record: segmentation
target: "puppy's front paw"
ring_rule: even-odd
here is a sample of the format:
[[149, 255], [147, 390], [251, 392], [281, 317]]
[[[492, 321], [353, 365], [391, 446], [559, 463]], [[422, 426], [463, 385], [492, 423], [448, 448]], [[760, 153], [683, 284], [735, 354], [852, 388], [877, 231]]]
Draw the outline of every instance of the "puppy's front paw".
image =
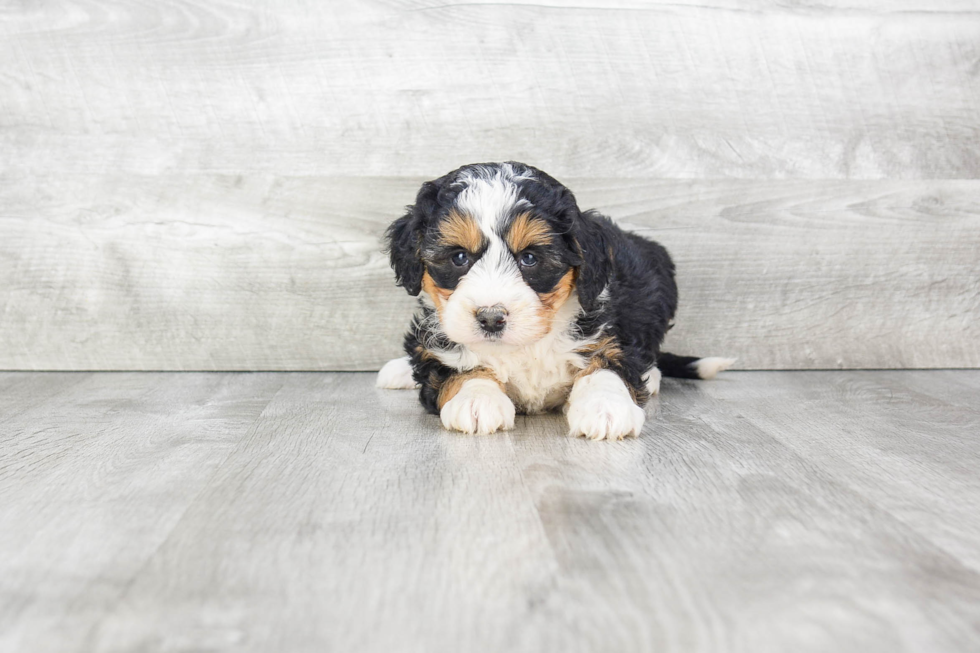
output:
[[487, 379], [471, 379], [465, 381], [458, 393], [443, 406], [440, 412], [441, 421], [445, 428], [471, 434], [489, 434], [501, 429], [513, 429], [515, 417], [515, 406], [495, 381]]
[[635, 404], [624, 382], [613, 371], [601, 370], [576, 380], [568, 400], [567, 413], [571, 436], [581, 435], [592, 440], [613, 439], [621, 439], [628, 436], [638, 436], [642, 428], [645, 418], [644, 410]]

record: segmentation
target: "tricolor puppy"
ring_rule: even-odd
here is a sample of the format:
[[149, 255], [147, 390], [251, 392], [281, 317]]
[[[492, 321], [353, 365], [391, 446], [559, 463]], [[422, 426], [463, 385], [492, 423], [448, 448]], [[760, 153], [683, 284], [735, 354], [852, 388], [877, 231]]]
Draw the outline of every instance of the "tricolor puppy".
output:
[[405, 339], [406, 357], [388, 362], [378, 375], [379, 388], [420, 388], [420, 402], [429, 412], [439, 415], [446, 429], [483, 434], [513, 427], [516, 412], [530, 414], [564, 408], [571, 434], [596, 439], [616, 439], [638, 435], [644, 422], [643, 403], [659, 390], [661, 375], [705, 379], [728, 367], [733, 359], [678, 357], [658, 350], [677, 308], [673, 263], [661, 245], [625, 231], [595, 211], [580, 212], [572, 193], [552, 177], [528, 165], [511, 162], [468, 165], [421, 186], [414, 205], [387, 230], [388, 251], [399, 284], [414, 296], [424, 293]]

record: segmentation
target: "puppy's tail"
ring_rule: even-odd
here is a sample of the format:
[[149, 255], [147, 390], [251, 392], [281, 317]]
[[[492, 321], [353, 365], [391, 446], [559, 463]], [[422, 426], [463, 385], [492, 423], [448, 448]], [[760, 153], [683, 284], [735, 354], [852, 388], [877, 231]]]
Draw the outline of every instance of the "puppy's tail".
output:
[[702, 358], [683, 356], [662, 352], [657, 361], [657, 367], [661, 372], [663, 376], [669, 377], [693, 379], [712, 379], [720, 372], [727, 369], [736, 362], [735, 358], [710, 357]]

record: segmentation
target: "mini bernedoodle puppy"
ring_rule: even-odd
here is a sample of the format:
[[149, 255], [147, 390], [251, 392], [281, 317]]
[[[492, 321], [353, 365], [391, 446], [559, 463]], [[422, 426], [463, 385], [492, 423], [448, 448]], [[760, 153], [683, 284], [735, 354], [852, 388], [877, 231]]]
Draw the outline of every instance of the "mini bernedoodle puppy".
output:
[[673, 262], [661, 245], [621, 229], [596, 211], [580, 211], [572, 192], [546, 173], [522, 163], [469, 164], [422, 186], [413, 205], [387, 229], [387, 246], [398, 283], [414, 296], [424, 293], [405, 339], [406, 357], [389, 361], [378, 374], [379, 388], [420, 388], [420, 401], [447, 429], [484, 434], [513, 427], [516, 413], [532, 414], [564, 408], [571, 434], [599, 440], [638, 436], [644, 422], [643, 404], [659, 390], [661, 375], [706, 380], [732, 364], [734, 359], [681, 357], [659, 351], [678, 304]]

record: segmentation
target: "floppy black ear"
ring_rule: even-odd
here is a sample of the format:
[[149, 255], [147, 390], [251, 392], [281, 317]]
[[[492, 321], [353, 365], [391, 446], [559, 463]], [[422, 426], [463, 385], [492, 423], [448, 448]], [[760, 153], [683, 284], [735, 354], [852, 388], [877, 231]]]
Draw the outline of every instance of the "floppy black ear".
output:
[[422, 241], [431, 216], [435, 209], [439, 187], [436, 182], [424, 182], [417, 196], [415, 204], [407, 207], [404, 215], [389, 226], [385, 235], [391, 265], [395, 273], [397, 284], [405, 288], [410, 295], [416, 296], [420, 293], [424, 268], [421, 256]]
[[532, 203], [555, 217], [553, 225], [564, 237], [570, 251], [566, 263], [576, 268], [577, 272], [576, 286], [580, 303], [587, 312], [597, 308], [599, 296], [608, 283], [612, 270], [612, 254], [609, 250], [610, 240], [607, 236], [614, 227], [608, 218], [595, 211], [580, 211], [573, 193], [554, 178], [536, 169], [532, 169], [539, 185], [526, 189]]
[[581, 258], [576, 283], [580, 303], [587, 312], [597, 308], [599, 296], [608, 283], [612, 272], [612, 253], [606, 234], [610, 224], [608, 219], [595, 211], [577, 213], [573, 220], [571, 233], [575, 248]]

